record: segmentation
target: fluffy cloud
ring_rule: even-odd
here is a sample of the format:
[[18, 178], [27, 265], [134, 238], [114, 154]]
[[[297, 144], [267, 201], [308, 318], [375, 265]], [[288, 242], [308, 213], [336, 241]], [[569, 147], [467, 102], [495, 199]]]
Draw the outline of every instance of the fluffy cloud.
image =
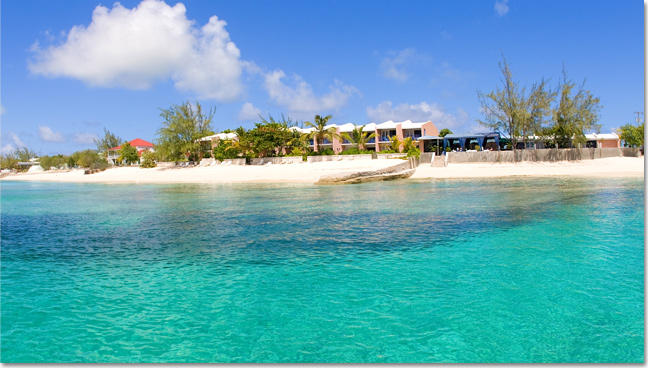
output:
[[321, 96], [316, 96], [311, 86], [300, 77], [296, 75], [290, 78], [291, 85], [284, 83], [283, 79], [287, 77], [284, 72], [280, 70], [276, 70], [266, 74], [265, 79], [264, 86], [269, 95], [270, 99], [276, 104], [289, 110], [290, 115], [300, 119], [310, 119], [316, 114], [322, 114], [328, 111], [336, 110], [345, 105], [353, 95], [359, 93], [355, 87], [345, 85], [341, 82], [336, 80], [333, 86], [330, 86], [329, 93]]
[[0, 150], [0, 153], [5, 154], [6, 154], [14, 152], [16, 148], [20, 148], [28, 146], [20, 139], [18, 135], [12, 132], [10, 132], [6, 134], [11, 140], [14, 143], [8, 143], [3, 146]]
[[73, 27], [68, 33], [64, 43], [42, 49], [37, 42], [32, 48], [36, 57], [27, 64], [32, 73], [52, 77], [69, 77], [81, 80], [91, 86], [108, 87], [123, 87], [131, 89], [148, 89], [157, 80], [174, 79], [177, 89], [191, 91], [204, 98], [228, 101], [237, 98], [243, 90], [239, 79], [242, 71], [239, 50], [230, 39], [225, 27], [226, 23], [213, 15], [206, 25], [199, 29], [186, 16], [186, 8], [181, 2], [172, 7], [159, 0], [145, 0], [133, 9], [128, 9], [116, 2], [111, 10], [100, 5], [95, 8], [90, 25]]
[[248, 102], [243, 105], [243, 106], [238, 115], [238, 120], [241, 121], [248, 121], [257, 120], [260, 114], [261, 114], [261, 110], [253, 105], [252, 103]]
[[187, 64], [178, 70], [174, 77], [176, 81], [176, 87], [181, 90], [190, 90], [198, 93], [201, 98], [212, 99], [223, 101], [232, 101], [239, 97], [243, 90], [240, 78], [242, 73], [243, 65], [240, 59], [240, 52], [234, 43], [230, 41], [229, 33], [225, 30], [226, 22], [213, 15], [206, 26], [202, 27], [200, 35], [196, 41], [196, 46]]
[[468, 114], [459, 108], [456, 115], [446, 113], [443, 107], [435, 103], [430, 104], [423, 102], [414, 105], [408, 104], [401, 104], [394, 107], [391, 101], [383, 101], [376, 107], [367, 107], [367, 115], [370, 120], [379, 123], [390, 120], [399, 121], [410, 120], [414, 122], [432, 121], [439, 129], [445, 128], [454, 129], [460, 128], [468, 122]]
[[393, 52], [382, 60], [380, 66], [383, 76], [388, 79], [392, 79], [401, 82], [407, 81], [411, 75], [405, 70], [405, 64], [412, 60], [416, 53], [415, 49], [411, 48], [408, 48], [397, 53]]
[[64, 142], [65, 140], [63, 136], [60, 132], [54, 132], [50, 127], [46, 126], [39, 126], [39, 138], [44, 141], [49, 142]]
[[494, 7], [494, 8], [499, 16], [501, 17], [507, 14], [509, 10], [508, 1], [509, 0], [496, 0]]

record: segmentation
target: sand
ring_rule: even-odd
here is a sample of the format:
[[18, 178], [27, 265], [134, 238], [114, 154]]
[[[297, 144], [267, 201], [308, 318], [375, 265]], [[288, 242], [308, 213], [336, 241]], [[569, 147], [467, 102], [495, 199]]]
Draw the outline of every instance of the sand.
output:
[[[291, 183], [315, 183], [323, 175], [382, 169], [403, 162], [399, 160], [357, 160], [348, 161], [309, 163], [277, 164], [258, 166], [228, 166], [220, 165], [208, 167], [143, 169], [138, 167], [126, 167], [112, 168], [99, 173], [84, 175], [83, 170], [61, 171], [51, 171], [40, 173], [11, 174], [0, 179], [5, 180], [93, 183]], [[522, 176], [582, 176], [605, 177], [644, 177], [644, 158], [616, 157], [595, 160], [551, 162], [526, 162], [515, 164], [450, 164], [446, 167], [433, 167], [429, 164], [421, 164], [410, 179], [480, 178]]]
[[602, 177], [644, 177], [644, 156], [640, 157], [618, 157], [578, 161], [538, 162], [504, 163], [480, 163], [450, 164], [446, 167], [433, 167], [428, 164], [419, 166], [411, 179], [444, 178], [479, 178], [525, 176], [579, 176]]

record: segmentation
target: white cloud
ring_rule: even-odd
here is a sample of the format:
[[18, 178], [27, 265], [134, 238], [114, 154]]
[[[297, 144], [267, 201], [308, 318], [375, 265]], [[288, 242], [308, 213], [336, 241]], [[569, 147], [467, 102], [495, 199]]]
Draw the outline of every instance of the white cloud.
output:
[[7, 134], [12, 141], [14, 143], [8, 143], [1, 148], [0, 151], [2, 154], [6, 154], [14, 152], [16, 148], [20, 148], [28, 146], [20, 139], [18, 135], [12, 132], [7, 133]]
[[97, 5], [92, 15], [92, 22], [87, 26], [75, 26], [70, 30], [64, 43], [42, 49], [37, 41], [32, 48], [36, 57], [27, 64], [32, 73], [50, 77], [68, 77], [81, 80], [91, 86], [106, 87], [123, 87], [131, 89], [146, 89], [151, 87], [156, 80], [174, 79], [177, 89], [195, 92], [199, 97], [227, 101], [234, 99], [242, 93], [240, 78], [242, 67], [239, 50], [230, 40], [223, 21], [213, 16], [206, 25], [199, 29], [195, 26], [195, 22], [187, 19], [185, 7], [181, 2], [172, 7], [159, 0], [143, 0], [136, 8], [128, 9], [116, 2], [111, 9]]
[[509, 0], [496, 0], [495, 3], [494, 8], [499, 16], [501, 17], [507, 14], [509, 10], [508, 1]]
[[64, 142], [65, 140], [63, 136], [60, 132], [54, 132], [50, 127], [44, 126], [39, 126], [39, 136], [43, 141], [50, 142]]
[[407, 81], [411, 75], [405, 70], [405, 65], [413, 59], [416, 54], [416, 50], [412, 48], [408, 48], [396, 53], [391, 51], [390, 56], [383, 58], [380, 65], [383, 76], [388, 79], [393, 79], [402, 82]]
[[280, 70], [276, 70], [265, 75], [265, 81], [264, 86], [269, 95], [270, 99], [276, 104], [289, 110], [290, 115], [299, 119], [310, 119], [316, 114], [323, 114], [328, 111], [337, 110], [347, 104], [348, 100], [355, 94], [359, 93], [355, 87], [346, 85], [337, 80], [329, 89], [329, 93], [321, 96], [316, 96], [311, 86], [303, 80], [300, 76], [296, 75], [290, 78], [292, 85], [284, 84], [283, 79], [287, 77], [284, 72]]
[[238, 115], [238, 120], [241, 121], [249, 121], [256, 120], [258, 119], [260, 114], [261, 114], [261, 110], [253, 105], [252, 103], [248, 102], [246, 102], [243, 106]]
[[18, 137], [18, 135], [12, 132], [7, 133], [17, 147], [24, 147], [28, 146]]
[[218, 19], [216, 16], [212, 16], [209, 21], [201, 30], [201, 35], [197, 39], [196, 47], [189, 60], [189, 64], [180, 69], [175, 75], [176, 87], [181, 90], [190, 90], [198, 93], [201, 98], [223, 101], [232, 101], [239, 97], [243, 90], [240, 78], [242, 73], [243, 65], [239, 58], [241, 53], [234, 43], [230, 41], [229, 33], [225, 30], [226, 22]]
[[78, 144], [86, 145], [90, 144], [94, 144], [94, 141], [99, 139], [98, 135], [90, 133], [75, 133], [73, 136], [73, 141]]
[[456, 115], [447, 113], [443, 107], [435, 103], [430, 104], [426, 102], [422, 102], [414, 105], [405, 103], [394, 107], [391, 101], [383, 101], [376, 107], [367, 107], [367, 115], [370, 120], [379, 123], [390, 120], [399, 121], [410, 120], [414, 122], [432, 121], [439, 130], [444, 128], [455, 129], [460, 128], [468, 122], [468, 114], [459, 108]]

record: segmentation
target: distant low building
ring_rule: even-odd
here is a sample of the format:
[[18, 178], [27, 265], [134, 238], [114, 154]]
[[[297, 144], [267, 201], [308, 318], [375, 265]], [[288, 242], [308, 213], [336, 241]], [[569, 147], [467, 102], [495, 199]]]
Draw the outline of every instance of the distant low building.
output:
[[589, 148], [621, 148], [621, 141], [619, 136], [615, 133], [603, 133], [599, 134], [594, 133], [590, 134], [585, 134], [587, 140], [586, 147]]
[[[146, 141], [139, 138], [137, 138], [129, 142], [131, 146], [136, 148], [138, 152], [138, 156], [141, 157], [144, 151], [149, 151], [154, 152], [154, 144]], [[107, 156], [107, 160], [110, 164], [115, 165], [118, 157], [120, 156], [121, 144], [120, 146], [114, 147], [107, 150], [108, 154]]]

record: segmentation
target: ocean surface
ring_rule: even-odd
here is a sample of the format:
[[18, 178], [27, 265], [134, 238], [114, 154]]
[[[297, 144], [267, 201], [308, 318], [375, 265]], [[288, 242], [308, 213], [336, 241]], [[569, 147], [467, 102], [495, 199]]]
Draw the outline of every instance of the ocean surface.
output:
[[280, 185], [165, 185], [37, 183], [1, 182], [1, 362], [176, 362], [263, 362], [393, 363], [442, 362], [487, 363], [644, 362], [644, 179], [521, 178], [517, 179], [397, 181], [346, 186]]

